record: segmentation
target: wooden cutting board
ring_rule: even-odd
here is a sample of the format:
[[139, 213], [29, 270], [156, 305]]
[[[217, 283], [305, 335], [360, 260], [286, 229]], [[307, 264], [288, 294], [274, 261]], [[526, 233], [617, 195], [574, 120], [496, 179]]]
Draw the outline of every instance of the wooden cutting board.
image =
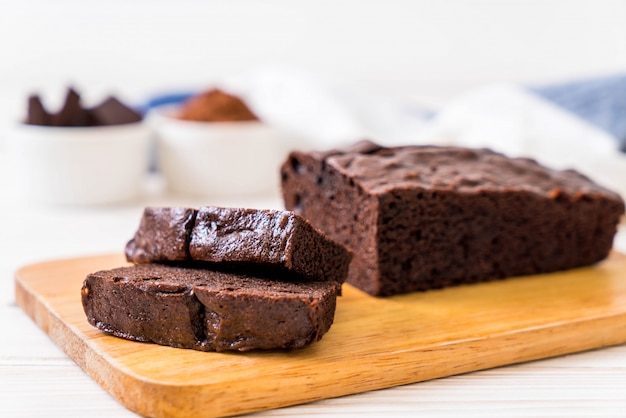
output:
[[126, 265], [122, 254], [53, 261], [23, 267], [16, 273], [16, 298], [19, 305], [72, 359], [127, 408], [144, 415], [158, 417], [193, 417], [232, 415], [307, 402], [442, 377], [626, 342], [626, 256], [614, 252], [607, 260], [593, 267], [552, 274], [519, 278], [388, 298], [373, 298], [348, 285], [338, 303], [334, 325], [321, 341], [303, 350], [291, 352], [207, 353], [128, 341], [103, 334], [88, 324], [82, 309], [80, 291], [83, 279], [90, 272]]

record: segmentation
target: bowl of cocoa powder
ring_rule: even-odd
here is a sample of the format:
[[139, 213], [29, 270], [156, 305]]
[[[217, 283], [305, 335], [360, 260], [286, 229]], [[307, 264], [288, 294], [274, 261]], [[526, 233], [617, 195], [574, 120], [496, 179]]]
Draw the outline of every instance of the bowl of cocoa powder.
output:
[[234, 196], [263, 195], [274, 196], [279, 194], [279, 166], [292, 147], [292, 137], [285, 131], [262, 121], [239, 96], [214, 88], [191, 96], [180, 104], [157, 107], [150, 112], [149, 119], [155, 133], [157, 149], [157, 166], [169, 190], [176, 194], [204, 197], [211, 196]]

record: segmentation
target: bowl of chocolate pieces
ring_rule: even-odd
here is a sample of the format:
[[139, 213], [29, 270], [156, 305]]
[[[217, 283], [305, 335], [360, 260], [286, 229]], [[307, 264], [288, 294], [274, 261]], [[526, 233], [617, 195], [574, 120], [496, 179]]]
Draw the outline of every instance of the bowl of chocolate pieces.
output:
[[111, 96], [94, 106], [86, 107], [81, 102], [81, 97], [75, 89], [69, 87], [62, 107], [56, 112], [50, 112], [43, 104], [39, 95], [31, 95], [28, 100], [28, 108], [26, 118], [11, 127], [7, 136], [8, 144], [14, 169], [16, 194], [28, 203], [60, 205], [92, 205], [117, 203], [132, 200], [139, 195], [147, 174], [150, 149], [151, 131], [145, 123], [141, 113]]
[[216, 196], [259, 196], [279, 194], [279, 182], [278, 167], [293, 145], [293, 137], [285, 131], [261, 120], [241, 97], [217, 88], [212, 88], [188, 97], [179, 103], [155, 107], [149, 114], [149, 122], [155, 133], [158, 160], [157, 165], [169, 191], [176, 194], [201, 197]]

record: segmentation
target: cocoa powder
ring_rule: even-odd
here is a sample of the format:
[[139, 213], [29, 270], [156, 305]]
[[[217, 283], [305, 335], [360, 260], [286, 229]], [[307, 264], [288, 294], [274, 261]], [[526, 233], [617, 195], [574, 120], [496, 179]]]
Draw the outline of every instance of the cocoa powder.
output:
[[185, 102], [177, 116], [180, 119], [194, 121], [218, 122], [235, 121], [253, 121], [259, 119], [239, 97], [224, 92], [218, 89], [213, 89], [206, 92], [193, 96]]

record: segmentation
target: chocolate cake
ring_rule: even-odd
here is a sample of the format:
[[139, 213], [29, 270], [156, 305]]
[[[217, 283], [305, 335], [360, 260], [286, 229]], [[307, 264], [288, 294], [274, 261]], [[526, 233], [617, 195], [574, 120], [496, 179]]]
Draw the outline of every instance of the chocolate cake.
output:
[[184, 268], [155, 264], [143, 264], [92, 273], [85, 279], [81, 292], [83, 306], [90, 324], [109, 334], [132, 340], [203, 351], [247, 351], [257, 349], [290, 349], [301, 348], [321, 339], [333, 322], [336, 300], [341, 285], [336, 282], [290, 282], [245, 274], [228, 273], [205, 269]]
[[285, 270], [312, 280], [325, 280], [343, 282], [347, 276], [351, 255], [345, 248], [326, 237], [322, 232], [312, 227], [309, 222], [292, 212], [286, 211], [233, 208], [203, 207], [198, 210], [186, 208], [166, 208], [148, 207], [144, 211], [139, 227], [133, 239], [128, 242], [126, 252], [127, 260], [136, 263], [163, 262], [176, 262], [180, 266], [182, 261], [220, 263], [245, 269], [252, 264], [255, 268], [262, 267]]
[[292, 152], [281, 168], [284, 207], [303, 216], [333, 239], [347, 246], [354, 254], [347, 281], [372, 295], [384, 296], [515, 276], [557, 271], [594, 264], [608, 255], [621, 216], [624, 212], [624, 202], [620, 197], [573, 170], [556, 171], [542, 166], [530, 159], [508, 157], [486, 149], [468, 149], [455, 147], [411, 146], [387, 148], [365, 141], [347, 149], [324, 152]]

